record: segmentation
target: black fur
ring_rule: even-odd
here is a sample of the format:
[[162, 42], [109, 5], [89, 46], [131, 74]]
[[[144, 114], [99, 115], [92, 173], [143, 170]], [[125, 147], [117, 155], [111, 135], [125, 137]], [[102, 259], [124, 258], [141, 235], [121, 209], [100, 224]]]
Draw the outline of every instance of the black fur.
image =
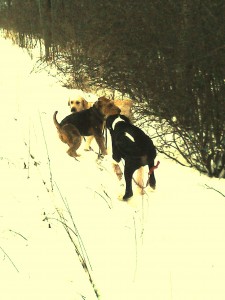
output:
[[61, 121], [60, 126], [62, 126], [66, 124], [72, 124], [76, 126], [82, 136], [87, 136], [94, 135], [94, 133], [97, 135], [102, 136], [102, 131], [104, 120], [104, 115], [101, 114], [95, 107], [91, 107], [91, 108], [78, 112], [70, 114]]
[[[106, 126], [109, 130], [111, 135], [112, 141], [113, 159], [118, 162], [123, 158], [125, 162], [124, 173], [126, 185], [126, 189], [123, 198], [125, 201], [133, 195], [132, 186], [132, 177], [134, 172], [142, 166], [148, 165], [150, 170], [154, 165], [154, 160], [156, 156], [156, 150], [154, 145], [150, 137], [145, 134], [141, 129], [131, 124], [129, 119], [123, 115], [114, 115], [108, 117], [106, 121]], [[155, 188], [156, 182], [154, 174], [154, 170], [151, 175], [150, 173], [149, 183], [152, 188]], [[117, 118], [121, 118], [122, 120], [116, 123], [115, 127], [112, 128], [113, 123]]]

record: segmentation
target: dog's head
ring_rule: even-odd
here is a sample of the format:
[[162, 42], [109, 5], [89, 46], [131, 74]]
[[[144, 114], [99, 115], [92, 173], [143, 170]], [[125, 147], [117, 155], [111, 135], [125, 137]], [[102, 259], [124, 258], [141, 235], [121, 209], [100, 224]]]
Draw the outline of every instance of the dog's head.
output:
[[106, 122], [106, 126], [110, 131], [113, 130], [114, 130], [115, 125], [119, 122], [125, 122], [129, 124], [131, 124], [130, 120], [126, 116], [118, 114], [116, 115], [112, 115], [107, 117]]
[[128, 117], [132, 117], [132, 113], [133, 101], [130, 99], [125, 99], [121, 100], [119, 99], [115, 99], [114, 101], [115, 105], [117, 105], [121, 110], [121, 114], [122, 114]]
[[86, 109], [88, 109], [88, 103], [83, 97], [80, 96], [76, 97], [77, 98], [71, 100], [70, 98], [68, 101], [68, 105], [70, 106], [71, 112], [78, 112], [82, 111]]
[[120, 113], [120, 108], [115, 105], [113, 101], [103, 96], [103, 97], [98, 98], [98, 99], [94, 104], [93, 106], [103, 115], [106, 117], [107, 117], [111, 115], [115, 115]]

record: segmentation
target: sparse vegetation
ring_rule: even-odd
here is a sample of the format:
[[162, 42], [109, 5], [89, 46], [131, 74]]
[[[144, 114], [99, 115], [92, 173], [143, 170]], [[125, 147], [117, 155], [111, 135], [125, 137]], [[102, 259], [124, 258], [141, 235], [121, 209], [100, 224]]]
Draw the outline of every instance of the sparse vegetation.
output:
[[[64, 0], [12, 1], [0, 1], [0, 26], [5, 29], [5, 34], [21, 46], [30, 50], [38, 43], [43, 46], [40, 58], [46, 63], [57, 67], [59, 74], [63, 74], [64, 85], [90, 91], [105, 88], [118, 91], [136, 100], [138, 113], [147, 116], [146, 121], [151, 126], [157, 122], [156, 132], [160, 132], [158, 138], [160, 142], [158, 146], [160, 151], [182, 163], [170, 150], [174, 148], [180, 153], [186, 164], [212, 176], [225, 178], [225, 127], [224, 72], [225, 67], [224, 34], [224, 4], [221, 0], [213, 1], [176, 1], [163, 3], [159, 1], [142, 1], [141, 6], [139, 1], [110, 1], [104, 0], [88, 1]], [[170, 142], [167, 138], [169, 132]]]

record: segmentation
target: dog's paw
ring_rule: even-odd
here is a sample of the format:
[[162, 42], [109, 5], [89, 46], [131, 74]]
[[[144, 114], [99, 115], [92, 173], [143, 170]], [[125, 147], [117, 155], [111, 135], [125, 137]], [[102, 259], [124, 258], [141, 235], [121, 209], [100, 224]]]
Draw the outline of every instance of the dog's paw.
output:
[[96, 160], [97, 163], [99, 164], [104, 161], [104, 156], [102, 154], [98, 154]]
[[126, 192], [125, 194], [122, 193], [118, 195], [117, 199], [123, 202], [125, 202], [130, 201], [133, 197], [133, 193], [129, 193], [129, 196]]
[[122, 200], [124, 201], [128, 201], [133, 195], [133, 192], [126, 192], [124, 195]]
[[123, 202], [127, 202], [130, 198], [126, 199], [122, 198], [125, 196], [123, 194], [119, 194], [117, 198], [118, 200]]

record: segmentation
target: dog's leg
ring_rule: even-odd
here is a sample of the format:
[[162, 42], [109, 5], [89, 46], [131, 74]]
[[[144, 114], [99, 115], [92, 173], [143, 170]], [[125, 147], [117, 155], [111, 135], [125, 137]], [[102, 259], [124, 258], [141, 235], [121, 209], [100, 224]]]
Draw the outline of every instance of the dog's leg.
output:
[[89, 151], [90, 149], [90, 145], [94, 137], [95, 136], [88, 136], [87, 138], [86, 136], [86, 141], [84, 149], [85, 151]]
[[75, 158], [80, 156], [76, 151], [76, 150], [73, 146], [71, 147], [67, 150], [67, 154], [70, 156]]
[[132, 165], [125, 162], [124, 177], [125, 177], [126, 187], [125, 193], [123, 197], [124, 200], [128, 200], [129, 198], [133, 196], [132, 183], [132, 177], [135, 170], [135, 169]]
[[76, 136], [78, 137], [73, 138], [73, 143], [68, 143], [69, 149], [67, 150], [67, 154], [71, 156], [72, 157], [76, 157], [74, 158], [81, 156], [77, 153], [77, 149], [80, 147], [82, 139], [81, 140], [81, 136]]
[[104, 136], [102, 135], [94, 135], [95, 138], [98, 145], [100, 149], [102, 154], [105, 155], [107, 155], [107, 151], [105, 147]]
[[123, 174], [119, 165], [117, 162], [113, 162], [112, 164], [113, 168], [114, 171], [117, 176], [117, 177], [120, 181], [122, 178], [122, 176]]
[[71, 124], [65, 124], [62, 128], [60, 132], [61, 136], [61, 140], [69, 146], [69, 148], [67, 151], [68, 155], [72, 157], [76, 157], [79, 156], [76, 151], [80, 147], [82, 139], [78, 129], [73, 125]]
[[136, 176], [136, 181], [135, 179], [138, 189], [139, 193], [142, 195], [144, 195], [144, 167], [140, 167], [137, 171]]

